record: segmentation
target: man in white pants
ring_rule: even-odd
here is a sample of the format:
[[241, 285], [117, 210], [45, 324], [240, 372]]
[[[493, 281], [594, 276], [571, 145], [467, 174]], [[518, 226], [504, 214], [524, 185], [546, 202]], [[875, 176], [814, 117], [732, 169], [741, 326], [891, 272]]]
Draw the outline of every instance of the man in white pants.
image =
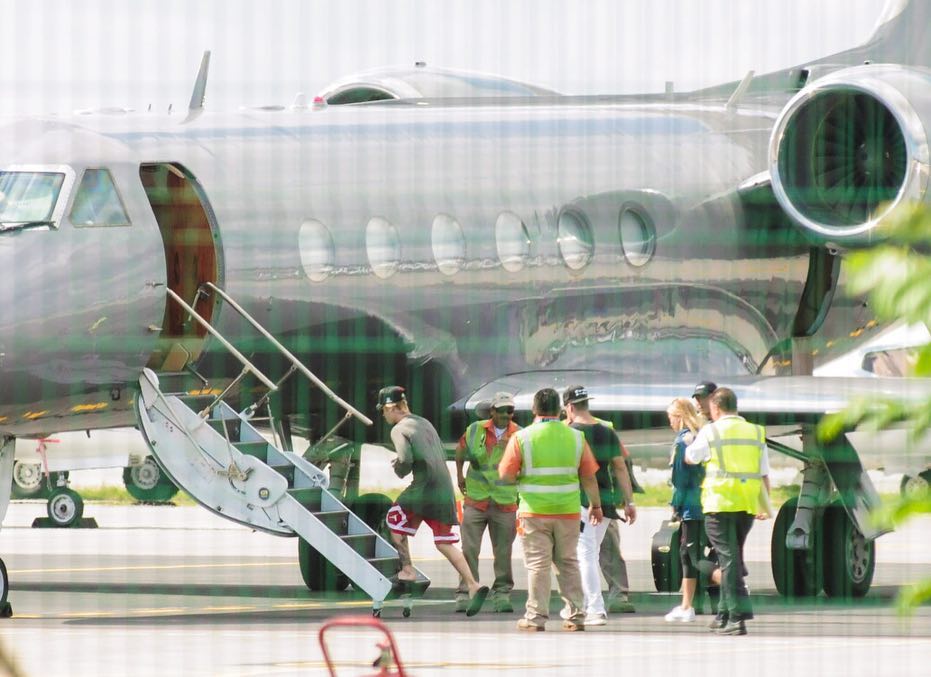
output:
[[589, 504], [586, 496], [582, 493], [582, 530], [578, 544], [578, 555], [585, 601], [585, 625], [590, 626], [605, 625], [607, 614], [601, 589], [601, 578], [599, 562], [599, 553], [610, 519], [619, 519], [617, 505], [624, 503], [624, 512], [629, 525], [636, 520], [636, 508], [633, 502], [632, 487], [622, 453], [620, 441], [613, 429], [601, 423], [590, 414], [588, 391], [581, 385], [568, 388], [563, 392], [563, 403], [569, 425], [583, 433], [599, 465], [596, 475], [605, 519], [595, 527], [589, 521]]

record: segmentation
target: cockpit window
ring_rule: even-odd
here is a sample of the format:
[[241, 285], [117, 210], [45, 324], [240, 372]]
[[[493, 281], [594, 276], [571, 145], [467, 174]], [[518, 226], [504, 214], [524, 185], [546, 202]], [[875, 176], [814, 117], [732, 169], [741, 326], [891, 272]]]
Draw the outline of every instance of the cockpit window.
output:
[[28, 223], [49, 223], [65, 178], [65, 174], [48, 172], [0, 171], [0, 223], [6, 225]]
[[105, 169], [87, 169], [84, 173], [71, 210], [71, 220], [74, 226], [113, 226], [130, 225], [129, 219], [124, 208], [109, 171]]

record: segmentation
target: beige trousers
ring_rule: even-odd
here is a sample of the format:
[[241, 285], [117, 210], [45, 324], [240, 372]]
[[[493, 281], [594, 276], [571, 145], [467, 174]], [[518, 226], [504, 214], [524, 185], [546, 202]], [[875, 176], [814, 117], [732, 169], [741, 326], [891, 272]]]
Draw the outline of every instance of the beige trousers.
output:
[[[483, 511], [467, 504], [463, 509], [463, 517], [460, 529], [463, 554], [476, 581], [479, 581], [479, 558], [484, 530], [488, 529], [493, 552], [495, 580], [491, 588], [493, 598], [508, 598], [514, 585], [511, 560], [513, 544], [516, 534], [516, 511], [505, 512], [491, 501], [487, 510]], [[460, 576], [460, 582], [456, 592], [456, 598], [468, 598], [468, 588]]]
[[527, 620], [541, 626], [548, 620], [551, 585], [551, 567], [555, 569], [560, 595], [570, 614], [570, 620], [582, 623], [584, 617], [582, 584], [577, 554], [577, 548], [580, 532], [580, 521], [576, 519], [564, 519], [533, 517], [521, 517], [523, 554], [528, 577], [528, 597], [525, 616]]

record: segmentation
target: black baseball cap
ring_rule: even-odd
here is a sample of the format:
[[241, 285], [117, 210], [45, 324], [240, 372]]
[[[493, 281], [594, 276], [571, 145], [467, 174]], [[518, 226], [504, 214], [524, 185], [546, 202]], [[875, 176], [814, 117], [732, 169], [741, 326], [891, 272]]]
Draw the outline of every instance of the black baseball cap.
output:
[[569, 386], [564, 392], [562, 397], [563, 405], [573, 404], [591, 399], [588, 394], [587, 389], [581, 385]]
[[378, 401], [376, 408], [379, 412], [383, 409], [385, 405], [394, 404], [404, 401], [406, 401], [405, 390], [403, 387], [398, 386], [388, 386], [381, 389], [378, 394]]
[[696, 385], [691, 398], [700, 397], [705, 397], [709, 396], [717, 389], [717, 385], [713, 382], [709, 381], [702, 381]]

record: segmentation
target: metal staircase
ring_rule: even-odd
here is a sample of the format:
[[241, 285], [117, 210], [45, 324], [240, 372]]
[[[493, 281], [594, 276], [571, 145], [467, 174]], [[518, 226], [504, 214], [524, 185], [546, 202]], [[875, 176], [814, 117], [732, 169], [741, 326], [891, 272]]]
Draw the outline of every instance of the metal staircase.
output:
[[[276, 385], [261, 373], [224, 338], [171, 290], [167, 292], [245, 365], [241, 374], [225, 390], [202, 407], [204, 397], [162, 393], [157, 375], [147, 367], [139, 378], [140, 395], [135, 402], [140, 428], [154, 456], [172, 480], [206, 508], [219, 516], [274, 535], [300, 537], [373, 600], [376, 615], [393, 590], [392, 578], [401, 566], [396, 549], [328, 490], [328, 476], [305, 459], [268, 441], [251, 423], [258, 408], [294, 371], [301, 371], [347, 412], [343, 422], [353, 416], [371, 426], [369, 419], [341, 400], [224, 292], [207, 284], [264, 335], [294, 365]], [[245, 374], [251, 373], [269, 389], [259, 401], [239, 413], [222, 399]], [[430, 581], [419, 571], [415, 589], [422, 592]], [[322, 440], [335, 433], [335, 427]]]

